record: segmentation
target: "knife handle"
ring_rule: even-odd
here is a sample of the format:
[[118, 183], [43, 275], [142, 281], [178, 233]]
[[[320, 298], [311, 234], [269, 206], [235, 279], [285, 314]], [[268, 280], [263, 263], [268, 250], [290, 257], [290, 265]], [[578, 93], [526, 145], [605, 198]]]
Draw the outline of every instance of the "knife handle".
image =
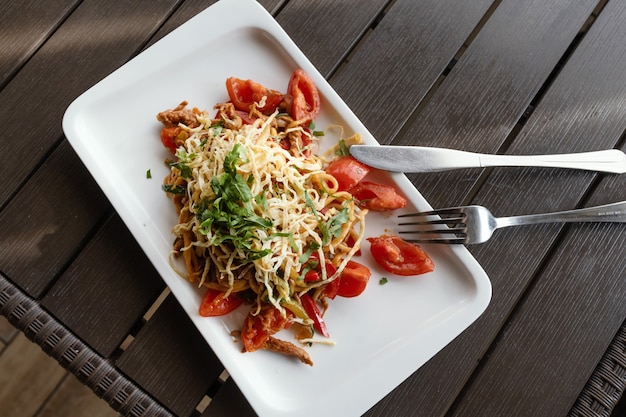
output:
[[479, 154], [482, 167], [509, 166], [526, 166], [547, 167], [577, 169], [621, 174], [626, 172], [626, 154], [619, 150], [615, 149], [606, 150], [580, 153], [561, 154], [551, 155], [501, 155]]

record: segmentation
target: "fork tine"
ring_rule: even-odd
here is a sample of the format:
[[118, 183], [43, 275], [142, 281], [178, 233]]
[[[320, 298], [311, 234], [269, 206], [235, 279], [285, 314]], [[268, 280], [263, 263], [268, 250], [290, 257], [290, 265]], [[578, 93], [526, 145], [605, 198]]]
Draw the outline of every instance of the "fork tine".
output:
[[[462, 244], [466, 242], [467, 237], [466, 216], [460, 207], [451, 207], [449, 208], [398, 215], [398, 218], [418, 218], [413, 221], [399, 222], [398, 226], [417, 226], [418, 230], [413, 230], [399, 231], [400, 234], [411, 236], [404, 239], [409, 242], [418, 243], [453, 244]], [[432, 216], [439, 216], [433, 220], [428, 218]], [[419, 226], [424, 226], [421, 230]], [[443, 227], [436, 227], [439, 225]]]
[[462, 207], [448, 207], [450, 208], [436, 209], [438, 210], [425, 211], [413, 213], [401, 214], [397, 217], [416, 217], [440, 215], [453, 215], [464, 216], [462, 209]]
[[464, 235], [467, 229], [463, 226], [460, 227], [450, 228], [421, 229], [413, 230], [403, 230], [397, 232], [400, 234], [416, 234], [420, 235], [431, 234], [457, 234]]
[[445, 218], [429, 220], [421, 220], [409, 222], [401, 222], [397, 224], [400, 226], [426, 225], [430, 225], [445, 224], [445, 225], [462, 224], [466, 218], [463, 217], [455, 217], [451, 218]]
[[405, 239], [405, 241], [413, 243], [420, 243], [427, 244], [425, 243], [431, 244], [429, 243], [438, 244], [463, 244], [466, 242], [466, 238], [463, 234], [462, 236], [448, 237], [418, 238]]

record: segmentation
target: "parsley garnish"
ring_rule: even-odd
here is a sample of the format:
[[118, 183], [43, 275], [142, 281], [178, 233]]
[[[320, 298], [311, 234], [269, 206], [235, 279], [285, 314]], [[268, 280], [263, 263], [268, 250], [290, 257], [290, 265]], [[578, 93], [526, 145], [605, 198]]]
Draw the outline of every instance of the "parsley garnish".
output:
[[384, 285], [385, 284], [389, 281], [388, 280], [386, 277], [382, 277], [381, 279], [380, 277], [379, 283], [380, 285]]
[[347, 142], [343, 139], [342, 138], [339, 142], [338, 147], [335, 152], [335, 155], [340, 156], [350, 156], [349, 148], [346, 143]]
[[185, 193], [185, 189], [184, 187], [179, 185], [173, 186], [170, 184], [163, 184], [162, 186], [162, 190], [168, 193], [175, 194], [183, 194]]
[[178, 157], [178, 161], [169, 163], [170, 167], [177, 168], [180, 172], [182, 177], [187, 179], [192, 177], [192, 173], [191, 169], [188, 165], [191, 160], [195, 157], [195, 154], [189, 154], [182, 148], [177, 151], [176, 156]]
[[152, 177], [151, 171], [149, 168], [146, 172], [146, 177], [147, 179], [151, 179]]
[[256, 214], [253, 209], [252, 202], [254, 197], [246, 180], [237, 171], [237, 165], [241, 160], [245, 161], [245, 148], [237, 143], [226, 156], [224, 163], [224, 173], [219, 176], [214, 176], [211, 181], [211, 187], [216, 197], [210, 200], [206, 199], [201, 202], [197, 208], [197, 216], [201, 222], [199, 230], [206, 235], [211, 234], [210, 244], [217, 246], [226, 243], [231, 244], [236, 249], [245, 253], [249, 262], [267, 256], [271, 251], [267, 249], [262, 250], [254, 249], [254, 242], [259, 242], [259, 237], [254, 232], [259, 229], [267, 229], [273, 226], [271, 221]]
[[349, 221], [349, 215], [347, 207], [345, 207], [325, 222], [320, 222], [319, 225], [320, 230], [322, 233], [322, 245], [325, 246], [329, 244], [332, 239], [340, 236], [343, 225]]

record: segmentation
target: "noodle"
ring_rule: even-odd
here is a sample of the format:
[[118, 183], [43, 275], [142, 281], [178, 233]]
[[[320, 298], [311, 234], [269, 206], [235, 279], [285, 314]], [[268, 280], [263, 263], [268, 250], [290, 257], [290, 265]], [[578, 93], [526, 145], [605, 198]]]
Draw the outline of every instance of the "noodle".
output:
[[[219, 105], [219, 119], [211, 119], [207, 112], [193, 111], [197, 123], [180, 124], [183, 134], [177, 140], [176, 162], [170, 162], [171, 171], [164, 181], [164, 188], [173, 199], [179, 218], [172, 231], [176, 238], [172, 254], [184, 258], [186, 279], [201, 286], [222, 291], [226, 294], [250, 292], [254, 295], [252, 314], [258, 314], [264, 306], [273, 305], [284, 317], [288, 308], [301, 323], [308, 324], [312, 321], [302, 312], [299, 297], [307, 293], [320, 302], [325, 286], [340, 276], [349, 259], [358, 251], [363, 235], [366, 210], [359, 207], [348, 192], [339, 191], [336, 179], [325, 172], [323, 159], [313, 154], [310, 148], [311, 134], [285, 115], [276, 112], [268, 117], [256, 112], [253, 124], [244, 124], [229, 103]], [[326, 268], [320, 268], [320, 279], [310, 282], [304, 278], [314, 257], [321, 266], [331, 262], [336, 272], [329, 276]], [[183, 112], [184, 105], [176, 109]]]

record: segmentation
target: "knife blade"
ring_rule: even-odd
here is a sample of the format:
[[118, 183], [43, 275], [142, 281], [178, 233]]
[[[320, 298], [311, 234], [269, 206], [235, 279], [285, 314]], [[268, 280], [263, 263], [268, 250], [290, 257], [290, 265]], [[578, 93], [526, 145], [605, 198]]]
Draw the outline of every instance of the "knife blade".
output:
[[500, 155], [484, 154], [444, 148], [413, 146], [353, 145], [352, 145], [350, 149], [351, 155], [361, 162], [369, 166], [389, 171], [410, 173], [437, 172], [456, 169], [471, 168], [481, 168], [499, 166], [527, 166], [578, 169], [614, 173], [626, 173], [626, 154], [616, 149], [589, 152], [551, 155]]

